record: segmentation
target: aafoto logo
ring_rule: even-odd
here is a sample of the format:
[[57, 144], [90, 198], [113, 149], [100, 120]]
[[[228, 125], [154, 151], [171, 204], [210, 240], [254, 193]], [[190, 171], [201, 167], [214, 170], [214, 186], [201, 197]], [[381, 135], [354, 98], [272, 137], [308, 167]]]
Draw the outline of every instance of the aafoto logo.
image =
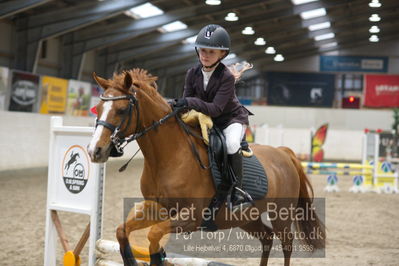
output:
[[64, 155], [62, 166], [62, 174], [65, 186], [70, 192], [75, 194], [79, 193], [83, 190], [87, 183], [89, 176], [89, 160], [86, 151], [81, 146], [77, 145], [73, 145], [68, 149]]

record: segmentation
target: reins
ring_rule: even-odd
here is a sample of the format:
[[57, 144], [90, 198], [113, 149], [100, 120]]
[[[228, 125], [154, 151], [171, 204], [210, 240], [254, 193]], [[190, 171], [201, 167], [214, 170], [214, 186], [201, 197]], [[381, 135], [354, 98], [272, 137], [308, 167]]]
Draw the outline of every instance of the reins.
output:
[[[187, 135], [204, 140], [203, 137], [198, 134], [189, 128], [181, 119], [177, 114], [182, 110], [179, 108], [174, 108], [172, 112], [166, 115], [158, 121], [154, 121], [151, 126], [149, 126], [140, 131], [139, 130], [140, 115], [139, 108], [139, 102], [135, 96], [136, 92], [133, 94], [129, 94], [121, 96], [111, 97], [107, 97], [103, 95], [99, 96], [101, 100], [106, 101], [129, 100], [128, 111], [118, 126], [113, 125], [103, 120], [96, 120], [96, 126], [101, 125], [107, 128], [113, 132], [111, 136], [111, 141], [114, 145], [118, 153], [122, 153], [127, 144], [142, 137], [152, 130], [156, 129], [163, 124], [168, 120], [173, 117], [175, 117], [179, 125]], [[120, 137], [119, 135], [128, 128], [131, 122], [133, 106], [134, 108], [135, 106], [137, 113], [136, 132], [130, 136], [126, 137]], [[200, 158], [199, 151], [189, 136], [188, 140], [195, 158], [199, 163], [202, 169], [209, 169], [210, 165], [206, 167]], [[130, 162], [136, 155], [140, 149], [138, 149], [135, 154], [131, 157], [127, 163], [122, 166], [119, 170], [120, 172], [125, 170], [127, 166]], [[126, 120], [127, 118], [128, 120], [124, 130], [120, 130]]]
[[[204, 138], [200, 135], [196, 133], [196, 132], [192, 130], [182, 121], [180, 117], [176, 115], [176, 119], [181, 128], [182, 128], [187, 135], [190, 135], [196, 138], [198, 138], [204, 141]], [[210, 168], [210, 164], [207, 166], [206, 167], [202, 161], [197, 148], [191, 138], [188, 138], [192, 151], [196, 159], [199, 163], [202, 169], [206, 169], [205, 170]]]

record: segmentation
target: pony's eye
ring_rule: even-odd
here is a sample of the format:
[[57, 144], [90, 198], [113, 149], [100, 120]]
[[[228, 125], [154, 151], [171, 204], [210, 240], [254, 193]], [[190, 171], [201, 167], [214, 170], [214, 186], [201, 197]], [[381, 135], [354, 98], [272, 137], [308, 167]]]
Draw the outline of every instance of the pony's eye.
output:
[[125, 115], [128, 111], [127, 107], [126, 109], [118, 109], [117, 112], [118, 115]]

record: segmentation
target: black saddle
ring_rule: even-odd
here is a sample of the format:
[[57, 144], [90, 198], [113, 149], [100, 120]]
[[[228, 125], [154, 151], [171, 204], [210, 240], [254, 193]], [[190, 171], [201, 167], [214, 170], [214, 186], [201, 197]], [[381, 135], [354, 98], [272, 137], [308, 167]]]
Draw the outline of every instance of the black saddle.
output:
[[[218, 191], [225, 191], [231, 189], [231, 186], [235, 185], [236, 179], [234, 174], [228, 162], [227, 155], [227, 150], [224, 133], [216, 127], [213, 127], [209, 134], [208, 157], [209, 157], [210, 169], [212, 174], [215, 187]], [[267, 191], [267, 180], [265, 170], [254, 154], [250, 157], [243, 157], [243, 189], [249, 193], [253, 199], [259, 199], [263, 197]], [[245, 151], [249, 151], [249, 146], [244, 137], [241, 143], [241, 149]]]
[[[233, 171], [228, 162], [227, 155], [227, 149], [224, 135], [221, 130], [214, 126], [209, 133], [208, 158], [209, 157], [210, 168], [216, 190], [216, 194], [213, 198], [208, 208], [211, 209], [216, 209], [215, 216], [222, 205], [226, 200], [228, 205], [230, 200], [236, 184], [236, 178]], [[263, 198], [267, 191], [267, 178], [263, 167], [254, 155], [250, 157], [243, 157], [243, 188], [254, 200]], [[209, 231], [218, 230], [213, 220], [207, 217], [207, 220], [203, 222], [202, 227]], [[243, 150], [249, 150], [248, 144], [245, 140], [245, 135], [240, 145]]]

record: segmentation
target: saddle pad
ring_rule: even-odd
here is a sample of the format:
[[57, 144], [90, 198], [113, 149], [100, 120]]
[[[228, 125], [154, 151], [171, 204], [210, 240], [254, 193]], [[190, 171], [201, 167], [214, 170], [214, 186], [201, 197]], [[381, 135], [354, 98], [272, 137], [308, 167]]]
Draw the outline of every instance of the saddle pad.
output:
[[[262, 199], [266, 194], [268, 190], [268, 183], [266, 174], [263, 167], [255, 156], [250, 157], [243, 157], [243, 190], [249, 193], [254, 200]], [[222, 181], [221, 174], [216, 164], [212, 162], [212, 167], [211, 171], [214, 179], [215, 186], [217, 187]]]

